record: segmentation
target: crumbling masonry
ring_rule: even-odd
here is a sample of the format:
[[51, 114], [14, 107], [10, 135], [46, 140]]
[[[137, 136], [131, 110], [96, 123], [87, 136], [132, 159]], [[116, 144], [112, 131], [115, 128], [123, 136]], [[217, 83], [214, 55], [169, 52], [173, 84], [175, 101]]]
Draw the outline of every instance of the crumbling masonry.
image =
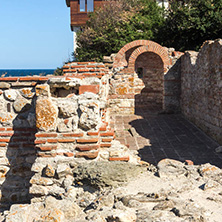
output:
[[117, 113], [122, 114], [134, 113], [137, 107], [143, 107], [147, 109], [154, 107], [162, 112], [180, 112], [190, 120], [220, 143], [222, 142], [222, 40], [206, 41], [199, 53], [189, 51], [184, 54], [161, 46], [151, 41], [145, 40], [139, 40], [130, 43], [125, 46], [115, 55], [105, 58], [105, 63], [83, 62], [77, 62], [69, 63], [64, 66], [64, 76], [10, 77], [0, 78], [0, 165], [1, 207], [6, 207], [13, 203], [21, 203], [30, 201], [37, 202], [42, 200], [47, 195], [59, 196], [65, 192], [64, 187], [73, 179], [72, 168], [77, 164], [86, 160], [91, 161], [103, 160], [108, 161], [123, 161], [139, 163], [139, 158], [115, 140], [115, 131], [110, 127], [109, 116]]

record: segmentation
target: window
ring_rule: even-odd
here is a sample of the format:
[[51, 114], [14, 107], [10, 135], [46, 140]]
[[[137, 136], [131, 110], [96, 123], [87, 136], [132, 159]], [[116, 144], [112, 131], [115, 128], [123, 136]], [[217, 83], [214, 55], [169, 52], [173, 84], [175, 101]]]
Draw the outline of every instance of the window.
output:
[[80, 12], [85, 12], [86, 8], [85, 10], [85, 0], [79, 0], [80, 2]]
[[139, 78], [143, 78], [143, 69], [144, 68], [140, 67], [138, 68], [137, 69], [137, 73]]
[[94, 10], [94, 0], [87, 0], [87, 12], [93, 12]]

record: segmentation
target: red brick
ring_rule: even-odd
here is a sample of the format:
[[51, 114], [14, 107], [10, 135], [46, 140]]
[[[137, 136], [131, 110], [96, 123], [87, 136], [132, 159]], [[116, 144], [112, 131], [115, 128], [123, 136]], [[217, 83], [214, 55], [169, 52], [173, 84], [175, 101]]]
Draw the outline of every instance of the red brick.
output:
[[75, 139], [58, 139], [58, 142], [61, 143], [71, 143], [75, 142]]
[[82, 76], [87, 77], [97, 76], [96, 75], [96, 73], [82, 73]]
[[19, 77], [2, 77], [1, 76], [0, 81], [18, 81], [19, 79]]
[[87, 132], [87, 135], [92, 136], [98, 136], [99, 134], [99, 132]]
[[39, 81], [47, 81], [49, 78], [50, 77], [39, 77]]
[[0, 136], [5, 137], [13, 136], [15, 134], [11, 133], [0, 133]]
[[86, 69], [79, 69], [78, 72], [89, 72], [91, 70], [84, 68]]
[[102, 142], [110, 142], [114, 139], [111, 138], [102, 138]]
[[67, 153], [63, 153], [63, 155], [69, 157], [73, 157], [74, 155], [74, 154], [70, 152], [65, 152]]
[[103, 137], [114, 136], [114, 131], [112, 131], [108, 132], [100, 133], [100, 136]]
[[96, 68], [96, 65], [88, 65], [85, 67], [90, 68]]
[[35, 140], [35, 142], [33, 143], [38, 144], [45, 144], [46, 142], [46, 140]]
[[111, 157], [110, 156], [109, 161], [129, 161], [129, 156], [125, 157]]
[[79, 64], [82, 65], [86, 65], [90, 63], [88, 62], [77, 62], [78, 66]]
[[99, 128], [99, 131], [106, 131], [107, 126], [106, 128], [106, 126], [103, 126]]
[[59, 141], [56, 139], [47, 139], [47, 142], [50, 143], [57, 143]]
[[69, 69], [68, 72], [76, 72], [78, 70], [76, 69]]
[[57, 146], [42, 146], [38, 147], [41, 151], [49, 151], [57, 149]]
[[27, 128], [13, 128], [14, 131], [27, 131]]
[[85, 68], [85, 66], [75, 65], [77, 66], [71, 66], [72, 68], [77, 69], [81, 68]]
[[99, 85], [81, 85], [79, 88], [79, 93], [80, 95], [84, 93], [85, 92], [91, 92], [95, 94], [98, 94], [99, 92]]
[[55, 133], [39, 133], [34, 136], [38, 137], [57, 137], [57, 134]]
[[75, 157], [79, 158], [77, 157], [83, 157], [89, 159], [93, 159], [97, 157], [98, 156], [98, 152], [78, 152], [80, 153], [76, 153]]
[[86, 151], [95, 150], [99, 149], [100, 145], [79, 145], [75, 148], [81, 151]]
[[98, 142], [98, 138], [92, 138], [88, 139], [77, 139], [77, 143], [94, 143]]
[[105, 144], [100, 144], [100, 147], [111, 147], [111, 143], [103, 143]]
[[62, 134], [64, 137], [81, 137], [85, 134], [81, 133], [66, 133]]
[[71, 67], [67, 65], [65, 65], [64, 64], [63, 69], [69, 69]]
[[105, 65], [97, 65], [97, 68], [105, 68]]
[[13, 144], [11, 143], [7, 146], [10, 148], [15, 148], [13, 149], [18, 148], [19, 148], [18, 145], [19, 144]]
[[194, 165], [193, 161], [189, 160], [185, 160], [185, 164], [188, 165]]
[[5, 131], [7, 129], [3, 128], [0, 128], [0, 131]]
[[69, 121], [69, 119], [65, 119], [64, 121], [65, 122], [63, 123], [67, 125]]
[[41, 77], [39, 76], [35, 77], [32, 76], [28, 77], [20, 77], [19, 80], [22, 81], [46, 81], [50, 78], [48, 77]]
[[16, 138], [14, 138], [14, 137], [10, 139], [14, 142], [26, 142], [27, 140], [27, 138], [18, 138], [20, 137]]
[[5, 139], [7, 138], [1, 139], [0, 137], [0, 142], [10, 142], [10, 139]]
[[38, 153], [38, 157], [54, 157], [58, 154], [54, 153], [47, 153], [49, 154], [45, 153]]
[[34, 148], [37, 147], [33, 144], [28, 143], [26, 144], [21, 145], [24, 147]]
[[6, 147], [8, 145], [5, 143], [0, 143], [0, 147]]

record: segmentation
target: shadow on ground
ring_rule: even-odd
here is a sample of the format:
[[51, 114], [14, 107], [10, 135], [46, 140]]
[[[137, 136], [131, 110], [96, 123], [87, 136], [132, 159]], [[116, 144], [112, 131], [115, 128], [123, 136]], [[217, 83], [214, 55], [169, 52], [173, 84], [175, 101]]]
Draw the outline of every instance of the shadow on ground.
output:
[[[180, 115], [181, 114], [160, 114], [153, 112], [144, 112], [144, 110], [137, 109], [136, 115], [121, 117], [125, 128], [129, 127], [129, 128], [133, 127], [135, 129], [136, 135], [126, 134], [125, 132], [125, 137], [132, 137], [130, 138], [125, 138], [131, 149], [137, 149], [142, 160], [149, 162], [156, 165], [161, 159], [169, 158], [181, 161], [192, 160], [196, 164], [200, 164], [209, 163], [222, 168], [222, 154], [216, 153], [215, 149], [220, 145], [205, 134], [199, 129]], [[127, 123], [127, 118], [128, 120], [128, 126]]]

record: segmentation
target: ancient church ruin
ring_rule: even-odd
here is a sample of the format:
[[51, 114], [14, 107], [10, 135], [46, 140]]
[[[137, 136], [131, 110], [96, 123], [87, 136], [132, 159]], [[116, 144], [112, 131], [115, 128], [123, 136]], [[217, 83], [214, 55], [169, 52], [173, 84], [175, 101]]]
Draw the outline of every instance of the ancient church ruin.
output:
[[64, 191], [64, 178], [73, 180], [72, 170], [75, 165], [87, 161], [121, 161], [139, 163], [139, 157], [115, 140], [115, 133], [110, 124], [110, 116], [116, 114], [125, 115], [136, 112], [137, 108], [154, 109], [162, 113], [181, 113], [195, 124], [220, 143], [222, 143], [222, 58], [221, 54], [222, 40], [206, 41], [198, 53], [189, 51], [182, 53], [170, 48], [165, 48], [154, 42], [146, 40], [137, 40], [126, 45], [115, 55], [105, 58], [104, 63], [86, 62], [72, 62], [64, 65], [64, 76], [5, 77], [0, 79], [0, 165], [1, 207], [6, 207], [13, 203], [24, 203], [31, 200], [37, 202], [43, 200], [45, 196], [52, 194], [59, 197]]

